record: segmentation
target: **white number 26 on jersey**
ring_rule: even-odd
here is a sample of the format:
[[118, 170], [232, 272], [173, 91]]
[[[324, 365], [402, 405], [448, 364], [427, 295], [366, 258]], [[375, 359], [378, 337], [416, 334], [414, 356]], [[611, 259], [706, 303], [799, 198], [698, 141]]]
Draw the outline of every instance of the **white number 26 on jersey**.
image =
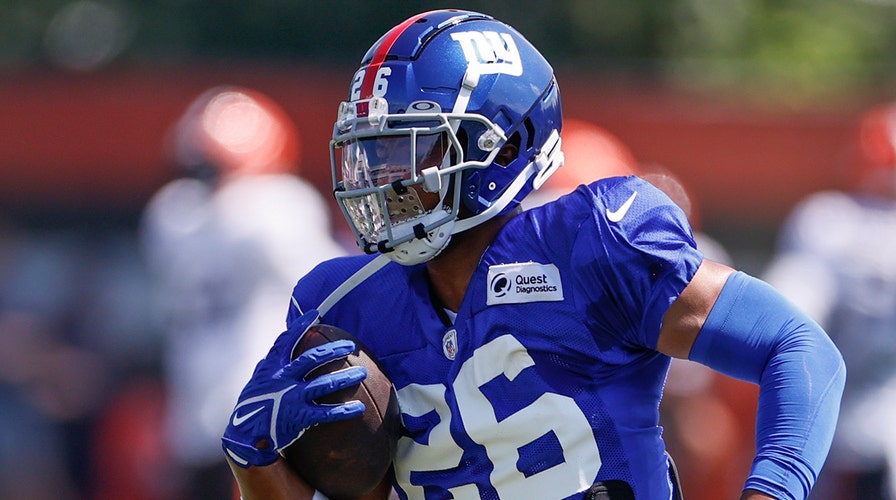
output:
[[[471, 358], [464, 362], [454, 383], [453, 390], [466, 435], [474, 442], [482, 446], [493, 467], [489, 477], [490, 484], [502, 498], [562, 498], [588, 488], [600, 467], [601, 459], [587, 418], [570, 397], [546, 391], [527, 406], [500, 420], [496, 416], [493, 405], [480, 388], [496, 377], [504, 375], [511, 384], [525, 369], [533, 369], [534, 362], [523, 345], [510, 335], [504, 335], [477, 349]], [[452, 418], [446, 399], [446, 388], [441, 385], [409, 385], [399, 390], [402, 412], [412, 417], [419, 417], [435, 412], [439, 420], [429, 433], [427, 444], [421, 444], [408, 437], [400, 438], [395, 463], [397, 481], [410, 498], [425, 498], [423, 487], [413, 482], [412, 474], [441, 471], [459, 467], [463, 451], [450, 433]], [[546, 435], [552, 436], [562, 449], [563, 459], [548, 468], [534, 472], [519, 470], [520, 450]], [[456, 499], [481, 497], [476, 485], [468, 484], [447, 488]]]

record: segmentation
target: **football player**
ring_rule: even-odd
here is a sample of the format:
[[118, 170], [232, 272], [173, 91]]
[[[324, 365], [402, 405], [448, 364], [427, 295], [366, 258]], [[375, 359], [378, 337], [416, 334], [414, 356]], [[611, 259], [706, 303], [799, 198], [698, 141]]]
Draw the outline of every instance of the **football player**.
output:
[[[658, 407], [671, 357], [688, 358], [760, 386], [756, 456], [741, 499], [806, 498], [825, 459], [835, 426], [846, 371], [841, 356], [822, 329], [764, 282], [702, 257], [683, 212], [665, 194], [637, 177], [613, 177], [596, 181], [541, 207], [521, 211], [520, 201], [562, 165], [560, 92], [551, 65], [519, 32], [489, 16], [469, 11], [439, 10], [412, 16], [386, 33], [367, 51], [338, 112], [331, 143], [335, 195], [365, 255], [327, 260], [297, 282], [287, 320], [288, 327], [246, 385], [223, 437], [223, 447], [245, 498], [310, 498], [314, 492], [277, 454], [311, 425], [357, 416], [363, 409], [357, 403], [317, 406], [312, 399], [363, 379], [363, 369], [354, 368], [305, 381], [309, 367], [343, 356], [352, 347], [339, 343], [290, 363], [289, 352], [308, 326], [319, 320], [352, 332], [376, 353], [397, 390], [404, 428], [390, 472], [370, 498], [386, 498], [391, 488], [402, 498], [670, 499], [682, 496], [658, 424]], [[382, 140], [405, 142], [404, 164], [376, 151]]]
[[[140, 243], [152, 286], [154, 312], [164, 333], [164, 371], [166, 386], [165, 447], [182, 477], [182, 498], [218, 498], [233, 491], [231, 471], [221, 455], [218, 440], [234, 401], [258, 360], [267, 352], [283, 323], [282, 299], [294, 286], [297, 273], [304, 273], [326, 258], [345, 253], [330, 229], [330, 211], [323, 196], [311, 183], [295, 174], [301, 173], [301, 138], [291, 117], [274, 99], [255, 89], [230, 85], [215, 85], [194, 98], [171, 128], [169, 155], [179, 175], [160, 188], [148, 202], [141, 217]], [[295, 248], [311, 237], [317, 244]]]

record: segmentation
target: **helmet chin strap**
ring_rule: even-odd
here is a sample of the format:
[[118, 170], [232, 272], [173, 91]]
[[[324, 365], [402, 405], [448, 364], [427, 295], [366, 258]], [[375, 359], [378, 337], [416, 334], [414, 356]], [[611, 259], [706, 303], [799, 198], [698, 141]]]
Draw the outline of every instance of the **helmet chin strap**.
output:
[[560, 147], [561, 141], [559, 132], [555, 129], [551, 134], [542, 149], [533, 161], [529, 163], [511, 183], [500, 197], [496, 200], [484, 211], [474, 216], [459, 220], [455, 224], [452, 234], [456, 234], [469, 229], [483, 223], [497, 215], [506, 207], [507, 207], [530, 179], [535, 176], [533, 183], [536, 189], [563, 164], [564, 156]]
[[[320, 316], [325, 315], [327, 311], [349, 292], [359, 284], [364, 281], [390, 261], [386, 254], [380, 254], [356, 272], [331, 292], [317, 308]], [[301, 311], [294, 297], [292, 299], [293, 304]]]
[[458, 220], [455, 225], [452, 234], [456, 234], [462, 232], [479, 225], [499, 214], [513, 199], [529, 179], [536, 171], [536, 166], [535, 162], [530, 162], [520, 173], [508, 187], [503, 194], [484, 211], [468, 218]]

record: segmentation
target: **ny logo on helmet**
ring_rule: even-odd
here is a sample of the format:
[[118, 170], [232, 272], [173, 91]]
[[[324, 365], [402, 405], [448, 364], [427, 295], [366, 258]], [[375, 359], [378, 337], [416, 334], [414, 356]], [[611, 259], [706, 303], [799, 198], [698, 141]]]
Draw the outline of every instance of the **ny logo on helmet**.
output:
[[469, 31], [465, 32], [452, 33], [451, 37], [460, 44], [466, 59], [470, 65], [477, 65], [481, 74], [501, 73], [519, 77], [523, 71], [521, 58], [516, 45], [511, 35], [507, 33]]

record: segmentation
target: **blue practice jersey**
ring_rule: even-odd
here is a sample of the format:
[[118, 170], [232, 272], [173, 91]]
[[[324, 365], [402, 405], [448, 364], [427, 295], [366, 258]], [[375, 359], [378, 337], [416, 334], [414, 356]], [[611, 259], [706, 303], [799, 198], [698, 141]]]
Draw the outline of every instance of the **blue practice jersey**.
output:
[[[403, 497], [433, 499], [452, 498], [579, 498], [595, 481], [622, 480], [630, 484], [636, 498], [670, 498], [668, 467], [658, 422], [661, 394], [670, 359], [655, 350], [663, 315], [692, 278], [702, 260], [683, 212], [658, 190], [640, 178], [605, 179], [511, 219], [483, 255], [452, 325], [431, 298], [425, 265], [406, 267], [391, 262], [350, 292], [321, 319], [353, 333], [376, 353], [397, 391], [405, 428], [394, 463], [396, 488]], [[302, 310], [316, 308], [331, 291], [373, 257], [355, 256], [326, 261], [297, 283], [293, 298]], [[289, 321], [300, 313], [292, 306]]]

